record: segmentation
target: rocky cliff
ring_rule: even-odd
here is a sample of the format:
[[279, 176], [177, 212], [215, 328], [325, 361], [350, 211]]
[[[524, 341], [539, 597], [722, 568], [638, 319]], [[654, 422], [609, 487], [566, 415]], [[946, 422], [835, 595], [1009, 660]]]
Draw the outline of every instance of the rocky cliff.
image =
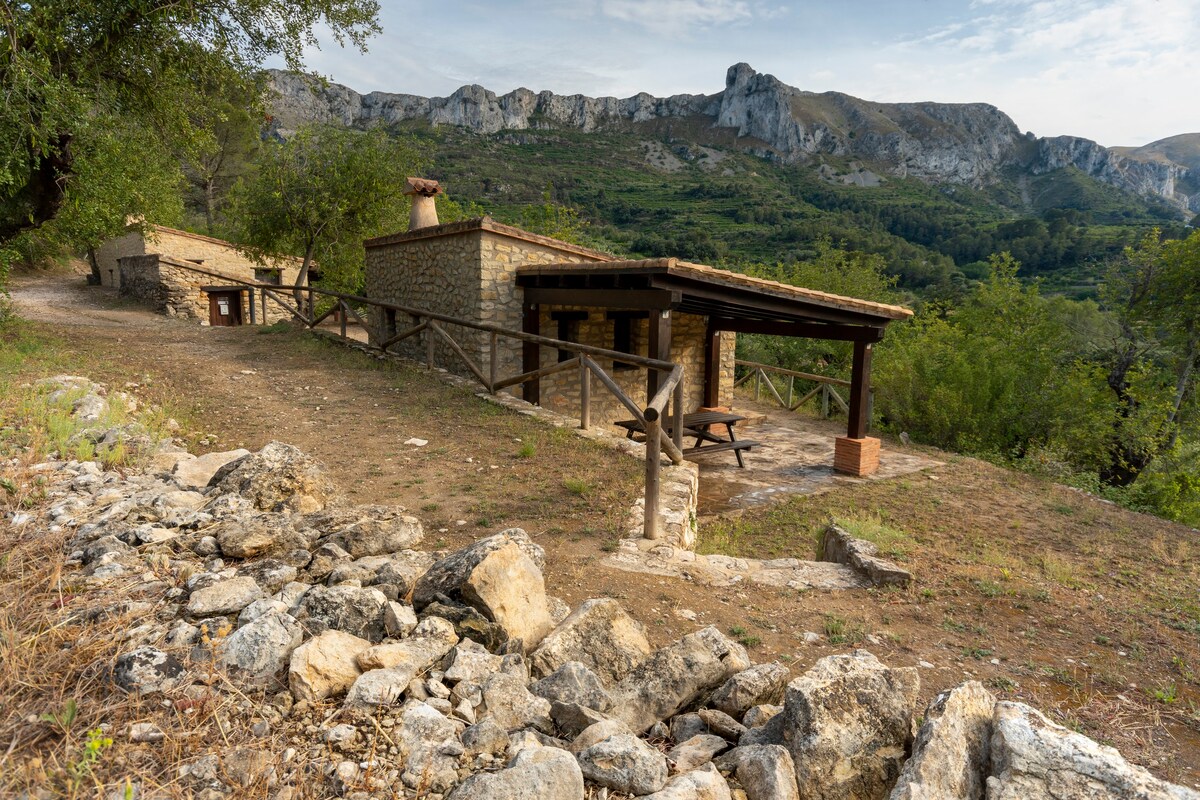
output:
[[725, 141], [733, 129], [738, 148], [786, 163], [803, 163], [823, 154], [863, 159], [892, 174], [930, 181], [982, 186], [994, 181], [1002, 170], [1014, 168], [1034, 175], [1070, 167], [1133, 194], [1159, 199], [1178, 207], [1181, 213], [1200, 210], [1200, 195], [1187, 192], [1195, 183], [1186, 166], [1166, 158], [1145, 159], [1077, 137], [1037, 138], [1021, 131], [1007, 115], [989, 104], [873, 103], [836, 92], [814, 93], [796, 89], [743, 63], [729, 68], [724, 90], [713, 95], [677, 95], [659, 99], [643, 92], [627, 99], [565, 95], [519, 89], [500, 96], [478, 85], [464, 86], [445, 99], [378, 92], [363, 95], [338, 84], [317, 85], [307, 76], [272, 71], [276, 125], [282, 132], [313, 120], [357, 127], [423, 119], [434, 125], [456, 125], [484, 134], [517, 129], [566, 127], [588, 132], [604, 129], [630, 129], [667, 118], [693, 118]]

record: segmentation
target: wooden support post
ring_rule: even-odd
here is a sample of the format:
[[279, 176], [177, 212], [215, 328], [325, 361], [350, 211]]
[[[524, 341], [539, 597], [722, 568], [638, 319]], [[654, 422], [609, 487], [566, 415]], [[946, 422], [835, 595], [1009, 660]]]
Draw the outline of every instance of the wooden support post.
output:
[[496, 390], [496, 385], [498, 378], [499, 367], [498, 360], [498, 335], [495, 331], [491, 331], [489, 339], [489, 392], [494, 394]]
[[829, 385], [823, 383], [821, 386], [821, 419], [828, 419], [829, 415], [830, 399], [830, 389]]
[[761, 369], [755, 369], [755, 391], [754, 398], [756, 402], [760, 401], [761, 389], [761, 382], [763, 373]]
[[[670, 356], [672, 333], [672, 322], [670, 309], [650, 312], [648, 323], [649, 330], [648, 357], [655, 360], [670, 361]], [[651, 368], [647, 370], [646, 389], [647, 402], [656, 395], [662, 382], [663, 375], [657, 370]]]
[[425, 341], [427, 369], [434, 370], [434, 332], [430, 327], [434, 324], [432, 320], [428, 320], [428, 324], [422, 334]]
[[870, 380], [872, 344], [865, 342], [855, 342], [849, 402], [847, 436], [852, 439], [860, 439], [865, 436], [868, 422], [869, 410]]
[[[540, 366], [540, 345], [535, 342], [522, 342], [522, 373], [535, 372]], [[535, 304], [523, 302], [523, 312], [522, 331], [529, 334], [540, 335], [540, 308]], [[523, 398], [528, 402], [536, 405], [540, 403], [540, 379], [536, 378], [523, 384]]]
[[340, 299], [338, 302], [339, 310], [340, 330], [340, 334], [344, 339], [347, 335], [347, 318], [346, 303]]
[[703, 406], [711, 408], [719, 406], [720, 402], [721, 354], [721, 345], [720, 332], [712, 326], [710, 321], [705, 338], [705, 350], [703, 388]]
[[248, 305], [250, 321], [250, 324], [253, 325], [257, 323], [256, 316], [255, 301], [254, 288], [250, 287], [248, 290]]
[[590, 427], [591, 415], [591, 372], [586, 363], [581, 360], [580, 367], [580, 400], [581, 404], [580, 413], [580, 428], [587, 431]]
[[789, 374], [788, 379], [787, 402], [785, 407], [789, 410], [791, 410], [794, 397], [794, 380], [795, 376], [790, 376]]
[[647, 419], [645, 424], [646, 436], [646, 460], [644, 526], [644, 537], [648, 539], [658, 539], [660, 535], [659, 526], [659, 512], [661, 446], [660, 442], [661, 426], [657, 418], [653, 420]]
[[267, 313], [267, 290], [263, 289], [261, 292], [261, 302], [262, 320], [264, 325], [268, 324]]
[[677, 449], [682, 450], [683, 444], [683, 426], [682, 422], [684, 411], [684, 390], [682, 376], [676, 383], [673, 389], [673, 425], [672, 436], [674, 445]]

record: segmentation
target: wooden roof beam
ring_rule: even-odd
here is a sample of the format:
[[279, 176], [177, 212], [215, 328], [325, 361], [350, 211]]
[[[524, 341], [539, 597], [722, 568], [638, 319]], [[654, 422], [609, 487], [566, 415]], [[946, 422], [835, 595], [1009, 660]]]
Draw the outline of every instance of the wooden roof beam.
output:
[[714, 317], [709, 321], [713, 330], [830, 340], [872, 343], [882, 340], [885, 331], [882, 327], [853, 325], [792, 322], [780, 322]]

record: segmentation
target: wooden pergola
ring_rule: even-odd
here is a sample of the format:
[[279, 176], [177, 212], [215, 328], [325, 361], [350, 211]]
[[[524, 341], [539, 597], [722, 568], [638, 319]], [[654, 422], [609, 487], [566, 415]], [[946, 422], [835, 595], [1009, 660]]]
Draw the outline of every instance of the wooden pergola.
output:
[[[649, 319], [649, 358], [670, 360], [672, 333], [672, 312], [694, 314], [708, 318], [705, 341], [704, 406], [716, 406], [719, 402], [720, 357], [719, 333], [724, 331], [854, 342], [847, 436], [857, 440], [866, 436], [872, 345], [881, 340], [888, 323], [911, 316], [910, 309], [816, 291], [669, 258], [642, 260], [551, 264], [520, 267], [515, 280], [523, 292], [523, 332], [539, 334], [541, 306], [576, 306], [643, 314]], [[539, 368], [539, 345], [526, 343], [523, 353], [523, 371]], [[651, 369], [647, 376], [647, 398], [658, 392], [659, 374]], [[525, 384], [525, 400], [539, 402], [539, 385], [532, 382]]]

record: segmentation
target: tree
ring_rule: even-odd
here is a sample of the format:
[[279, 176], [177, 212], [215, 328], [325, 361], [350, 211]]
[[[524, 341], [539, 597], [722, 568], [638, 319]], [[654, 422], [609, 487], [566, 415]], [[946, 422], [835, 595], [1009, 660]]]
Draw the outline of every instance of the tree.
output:
[[340, 44], [348, 41], [361, 48], [367, 37], [377, 31], [377, 0], [42, 0], [0, 4], [0, 79], [6, 99], [0, 106], [0, 244], [7, 244], [19, 233], [42, 226], [60, 213], [79, 180], [79, 160], [85, 157], [89, 133], [117, 123], [151, 134], [177, 152], [193, 149], [207, 137], [194, 120], [194, 111], [207, 103], [206, 90], [214, 86], [245, 86], [259, 65], [269, 56], [280, 56], [290, 68], [300, 68], [303, 49], [316, 44], [315, 30], [326, 31]]
[[1175, 447], [1184, 421], [1181, 417], [1187, 398], [1194, 392], [1197, 362], [1200, 358], [1200, 232], [1195, 232], [1185, 240], [1164, 241], [1157, 229], [1150, 231], [1136, 247], [1129, 247], [1111, 265], [1100, 297], [1118, 321], [1118, 332], [1109, 346], [1107, 356], [1107, 382], [1118, 402], [1118, 418], [1112, 439], [1110, 463], [1101, 475], [1107, 484], [1129, 486], [1158, 455]]
[[264, 88], [256, 81], [250, 87], [250, 93], [240, 90], [230, 97], [216, 97], [211, 106], [199, 110], [192, 116], [197, 127], [210, 133], [185, 159], [184, 172], [190, 185], [189, 206], [202, 209], [206, 234], [216, 235], [222, 227], [223, 217], [222, 212], [227, 201], [227, 196], [238, 179], [250, 171], [262, 143], [263, 118], [258, 108]]
[[406, 177], [418, 173], [423, 159], [413, 141], [391, 137], [380, 129], [364, 132], [332, 126], [308, 126], [283, 142], [268, 143], [264, 148], [255, 173], [238, 184], [231, 194], [236, 243], [252, 258], [265, 264], [278, 255], [295, 255], [303, 258], [298, 283], [305, 284], [314, 261], [321, 265], [322, 283], [335, 289], [358, 290], [362, 281], [362, 240], [400, 226], [407, 218]]

